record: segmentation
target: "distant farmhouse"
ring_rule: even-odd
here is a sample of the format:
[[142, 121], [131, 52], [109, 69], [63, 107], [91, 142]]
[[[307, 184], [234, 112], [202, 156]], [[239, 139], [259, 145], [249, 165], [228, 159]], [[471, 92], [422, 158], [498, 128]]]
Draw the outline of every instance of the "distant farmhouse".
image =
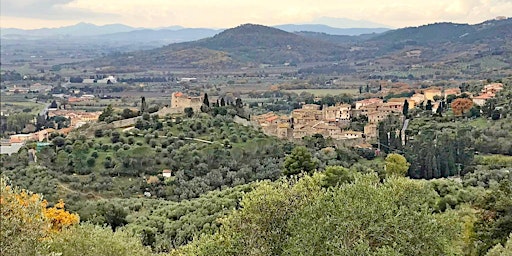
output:
[[82, 83], [85, 84], [90, 84], [94, 83], [101, 84], [112, 84], [117, 83], [117, 79], [113, 76], [108, 76], [108, 77], [101, 79], [83, 79]]
[[192, 108], [195, 112], [200, 111], [201, 107], [203, 103], [203, 96], [192, 97], [182, 93], [183, 92], [174, 92], [173, 94], [172, 92], [171, 103], [171, 109], [176, 109], [182, 112], [183, 112], [185, 108]]

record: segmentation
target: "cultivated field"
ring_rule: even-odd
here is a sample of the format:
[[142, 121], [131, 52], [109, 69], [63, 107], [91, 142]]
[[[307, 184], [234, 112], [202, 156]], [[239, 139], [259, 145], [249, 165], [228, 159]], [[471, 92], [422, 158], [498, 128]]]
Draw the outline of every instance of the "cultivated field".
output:
[[307, 92], [312, 94], [316, 96], [337, 95], [342, 94], [347, 94], [354, 95], [359, 93], [359, 89], [296, 89], [294, 90], [285, 90], [285, 92], [293, 92], [299, 94], [303, 92]]

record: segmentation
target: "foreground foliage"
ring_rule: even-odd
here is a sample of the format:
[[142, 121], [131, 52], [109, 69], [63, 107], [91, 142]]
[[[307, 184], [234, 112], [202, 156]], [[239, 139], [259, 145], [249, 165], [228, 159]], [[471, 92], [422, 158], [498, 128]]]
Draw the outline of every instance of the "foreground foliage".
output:
[[64, 230], [57, 234], [51, 236], [46, 243], [45, 253], [57, 253], [61, 255], [73, 255], [88, 256], [105, 255], [114, 256], [137, 255], [143, 256], [151, 254], [150, 250], [141, 245], [140, 240], [123, 230], [114, 232], [109, 227], [102, 227], [87, 223], [86, 223]]
[[356, 175], [353, 182], [322, 190], [323, 175], [318, 175], [307, 176], [298, 180], [288, 180], [275, 183], [264, 182], [256, 189], [245, 197], [241, 203], [242, 208], [223, 220], [223, 226], [219, 232], [211, 236], [206, 236], [172, 253], [174, 255], [457, 255], [460, 251], [461, 227], [454, 212], [435, 213], [429, 205], [438, 195], [424, 182], [411, 180], [404, 178], [392, 178], [381, 184], [376, 174]]
[[47, 202], [38, 194], [7, 185], [7, 181], [1, 177], [0, 182], [0, 235], [0, 251], [2, 255], [107, 255], [150, 255], [150, 250], [142, 246], [139, 239], [124, 231], [113, 232], [110, 228], [84, 224], [78, 225], [79, 219], [77, 214], [70, 213], [64, 209], [64, 202], [60, 201], [53, 207], [47, 207]]

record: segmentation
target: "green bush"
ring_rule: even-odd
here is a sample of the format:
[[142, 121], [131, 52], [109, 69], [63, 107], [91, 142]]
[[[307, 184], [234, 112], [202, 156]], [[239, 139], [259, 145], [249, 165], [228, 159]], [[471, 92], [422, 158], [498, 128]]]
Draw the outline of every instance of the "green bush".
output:
[[85, 223], [74, 227], [70, 228], [56, 234], [46, 241], [47, 247], [45, 250], [47, 254], [53, 253], [57, 253], [61, 255], [72, 256], [91, 256], [104, 255], [115, 256], [138, 255], [151, 255], [150, 249], [142, 246], [141, 241], [127, 232], [122, 230], [114, 232], [109, 227], [100, 227], [89, 223]]

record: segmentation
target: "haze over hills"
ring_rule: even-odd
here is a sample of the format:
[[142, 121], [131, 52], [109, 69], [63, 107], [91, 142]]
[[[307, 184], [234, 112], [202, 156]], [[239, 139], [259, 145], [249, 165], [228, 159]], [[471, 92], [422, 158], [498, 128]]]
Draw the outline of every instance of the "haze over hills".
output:
[[[149, 51], [125, 54], [112, 59], [107, 59], [100, 60], [100, 64], [116, 65], [114, 63], [125, 63], [125, 65], [166, 65], [175, 66], [184, 65], [188, 67], [207, 67], [211, 68], [218, 64], [233, 66], [240, 66], [264, 64], [271, 64], [325, 62], [360, 62], [366, 60], [373, 60], [387, 56], [400, 65], [451, 61], [461, 63], [488, 56], [495, 56], [502, 66], [507, 66], [512, 56], [512, 48], [510, 44], [512, 37], [512, 19], [486, 21], [477, 25], [443, 23], [393, 30], [380, 34], [353, 36], [338, 36], [319, 33], [305, 32], [295, 34], [274, 28], [259, 25], [247, 24], [226, 30], [212, 37], [192, 42], [174, 44]], [[417, 51], [412, 55], [409, 51]]]
[[126, 25], [120, 24], [111, 24], [100, 26], [89, 23], [82, 22], [74, 25], [55, 28], [50, 28], [32, 29], [28, 30], [13, 28], [3, 28], [0, 30], [2, 37], [9, 35], [14, 35], [34, 37], [46, 37], [67, 35], [68, 36], [89, 36], [107, 34], [115, 33], [126, 32], [132, 31], [138, 29]]
[[234, 28], [225, 30], [212, 37], [192, 42], [173, 44], [154, 50], [123, 54], [114, 58], [105, 58], [98, 61], [105, 65], [114, 65], [121, 62], [130, 65], [168, 65], [178, 67], [207, 67], [226, 66], [230, 67], [245, 65], [296, 63], [311, 62], [320, 60], [327, 61], [337, 61], [346, 50], [342, 46], [328, 42], [308, 38], [271, 27], [251, 24], [246, 24]]
[[365, 20], [355, 20], [346, 18], [326, 17], [318, 17], [320, 18], [316, 18], [306, 24], [323, 24], [331, 27], [342, 28], [383, 28], [392, 29], [392, 27], [388, 25], [369, 21]]
[[337, 28], [321, 24], [303, 24], [299, 25], [293, 24], [287, 24], [283, 25], [274, 26], [274, 27], [288, 32], [301, 32], [305, 31], [309, 32], [322, 33], [333, 35], [345, 35], [352, 36], [364, 34], [380, 33], [390, 30], [387, 28]]
[[[169, 36], [173, 37], [172, 32], [177, 32], [177, 37], [184, 33], [189, 36], [182, 40], [176, 39], [170, 41], [177, 42], [181, 42], [184, 40], [195, 40], [211, 36], [225, 29], [201, 28], [188, 28], [180, 26], [173, 26], [157, 28], [138, 28], [120, 24], [112, 24], [100, 26], [89, 23], [82, 22], [75, 25], [56, 28], [50, 28], [32, 29], [28, 30], [13, 28], [1, 28], [0, 33], [3, 39], [16, 38], [22, 38], [35, 39], [51, 37], [60, 37], [64, 36], [71, 37], [78, 37], [107, 35], [119, 39], [124, 39], [121, 33], [130, 33], [130, 36], [140, 36], [142, 37], [150, 35], [151, 38], [158, 40], [169, 39]], [[339, 28], [318, 23], [319, 24], [288, 24], [273, 26], [289, 32], [306, 31], [325, 33], [336, 35], [356, 35], [370, 33], [379, 33], [389, 30], [385, 27], [347, 27]], [[357, 23], [352, 24], [357, 25]]]

